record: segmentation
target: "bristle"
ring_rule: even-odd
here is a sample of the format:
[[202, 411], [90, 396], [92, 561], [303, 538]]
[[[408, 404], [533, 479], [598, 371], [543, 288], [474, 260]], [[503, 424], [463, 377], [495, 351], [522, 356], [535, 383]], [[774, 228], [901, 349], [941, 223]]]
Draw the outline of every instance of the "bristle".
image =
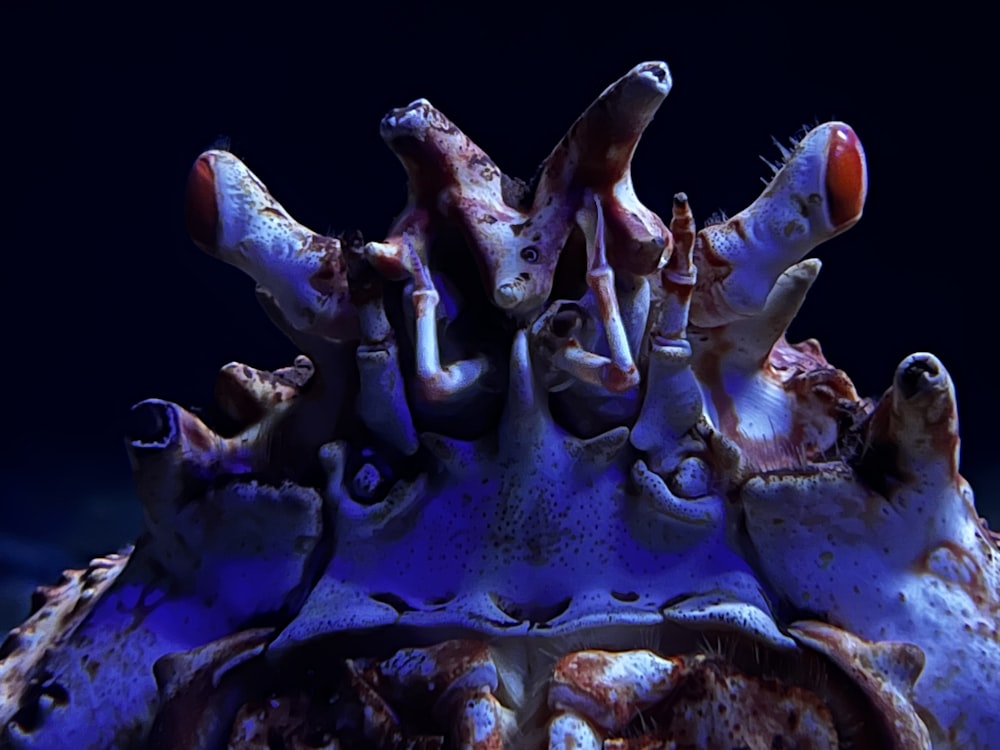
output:
[[209, 147], [209, 150], [218, 150], [231, 151], [232, 142], [229, 136], [220, 134], [213, 140]]
[[771, 169], [772, 175], [776, 174], [780, 171], [782, 164], [776, 163], [771, 161], [762, 155], [758, 158], [763, 162]]
[[719, 209], [708, 216], [703, 225], [705, 227], [722, 224], [728, 220], [728, 215], [723, 210]]
[[782, 163], [786, 163], [792, 154], [792, 150], [786, 147], [776, 138], [772, 136], [772, 141], [773, 145], [777, 148], [782, 158]]

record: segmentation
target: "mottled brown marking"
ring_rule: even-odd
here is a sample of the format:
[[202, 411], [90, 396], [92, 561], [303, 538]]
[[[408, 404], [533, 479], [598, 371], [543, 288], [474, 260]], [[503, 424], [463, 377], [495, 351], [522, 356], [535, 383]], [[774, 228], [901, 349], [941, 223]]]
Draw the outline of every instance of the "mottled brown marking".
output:
[[918, 573], [940, 577], [931, 567], [931, 557], [939, 550], [945, 550], [957, 565], [966, 572], [968, 576], [962, 576], [958, 579], [950, 578], [943, 579], [960, 587], [980, 606], [996, 600], [996, 592], [991, 592], [987, 587], [987, 581], [978, 561], [970, 552], [951, 540], [942, 540], [936, 546], [929, 548], [922, 553], [914, 563], [913, 570]]

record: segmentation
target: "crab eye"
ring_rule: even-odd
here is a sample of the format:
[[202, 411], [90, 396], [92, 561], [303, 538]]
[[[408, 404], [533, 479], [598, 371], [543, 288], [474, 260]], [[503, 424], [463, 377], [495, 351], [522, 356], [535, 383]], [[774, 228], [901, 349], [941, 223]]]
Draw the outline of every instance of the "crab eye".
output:
[[539, 260], [539, 252], [536, 246], [525, 246], [520, 252], [520, 256], [525, 262], [533, 264]]

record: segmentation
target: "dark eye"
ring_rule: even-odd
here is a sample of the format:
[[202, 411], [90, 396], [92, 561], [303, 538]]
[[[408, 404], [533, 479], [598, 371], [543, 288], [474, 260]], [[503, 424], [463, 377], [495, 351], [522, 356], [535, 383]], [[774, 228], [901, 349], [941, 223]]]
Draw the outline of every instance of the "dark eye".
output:
[[526, 246], [520, 251], [520, 255], [523, 260], [529, 263], [536, 263], [539, 258], [539, 250], [534, 246]]

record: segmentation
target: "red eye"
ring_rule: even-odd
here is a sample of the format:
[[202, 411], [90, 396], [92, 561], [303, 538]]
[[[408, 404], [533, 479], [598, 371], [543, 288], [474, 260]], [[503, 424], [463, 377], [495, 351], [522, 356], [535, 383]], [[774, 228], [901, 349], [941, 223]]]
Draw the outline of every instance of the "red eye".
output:
[[213, 168], [215, 157], [210, 153], [204, 153], [197, 159], [190, 172], [187, 187], [185, 202], [185, 216], [187, 230], [193, 241], [205, 250], [215, 249], [217, 241], [217, 231], [219, 217], [215, 186], [215, 176]]
[[854, 131], [848, 126], [842, 123], [835, 126], [830, 138], [827, 157], [826, 187], [829, 199], [830, 215], [834, 228], [840, 228], [857, 220], [860, 216], [864, 205], [866, 189], [866, 169], [863, 149]]

